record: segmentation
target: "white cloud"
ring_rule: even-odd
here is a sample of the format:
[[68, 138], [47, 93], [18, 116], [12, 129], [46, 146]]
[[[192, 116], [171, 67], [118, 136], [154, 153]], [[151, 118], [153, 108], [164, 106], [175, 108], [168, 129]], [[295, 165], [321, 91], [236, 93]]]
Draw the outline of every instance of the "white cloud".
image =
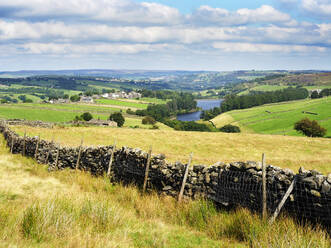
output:
[[312, 13], [316, 15], [329, 16], [331, 19], [331, 1], [329, 0], [302, 0], [302, 6], [305, 11]]
[[128, 0], [46, 0], [0, 0], [0, 8], [12, 8], [10, 16], [12, 18], [19, 18], [43, 20], [54, 20], [61, 19], [75, 21], [95, 21], [108, 22], [129, 23], [142, 24], [146, 23], [153, 24], [172, 24], [180, 22], [181, 15], [177, 9], [164, 5], [156, 3], [138, 3]]
[[209, 24], [211, 23], [225, 26], [228, 25], [242, 25], [260, 23], [282, 23], [291, 21], [291, 17], [287, 14], [279, 11], [268, 5], [264, 5], [259, 8], [255, 9], [240, 9], [236, 11], [232, 12], [225, 9], [217, 8], [213, 8], [209, 6], [202, 6], [192, 15], [192, 19], [197, 22], [201, 22]]
[[326, 48], [322, 47], [314, 46], [292, 45], [267, 44], [263, 44], [241, 43], [232, 43], [218, 42], [213, 44], [214, 48], [222, 50], [224, 52], [233, 52], [256, 53], [270, 53], [279, 52], [283, 53], [298, 52], [322, 52], [326, 51]]
[[85, 45], [79, 44], [69, 44], [47, 43], [26, 43], [20, 47], [24, 53], [33, 54], [67, 54], [71, 55], [73, 54], [77, 55], [88, 54], [135, 54], [143, 52], [150, 52], [170, 49], [175, 50], [181, 48], [177, 45], [161, 44], [120, 44], [122, 43], [110, 44], [105, 43], [99, 44], [89, 44]]

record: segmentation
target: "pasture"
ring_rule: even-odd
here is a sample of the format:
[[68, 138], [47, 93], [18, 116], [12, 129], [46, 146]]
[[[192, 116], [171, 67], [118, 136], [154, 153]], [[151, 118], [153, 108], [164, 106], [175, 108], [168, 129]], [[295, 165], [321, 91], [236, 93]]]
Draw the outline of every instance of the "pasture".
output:
[[194, 164], [213, 164], [219, 161], [227, 162], [253, 160], [254, 161], [260, 161], [262, 153], [266, 153], [267, 163], [296, 171], [302, 166], [308, 169], [316, 169], [324, 173], [331, 173], [331, 159], [330, 155], [331, 147], [331, 139], [270, 135], [248, 134], [205, 133], [201, 132], [188, 132], [169, 130], [153, 130], [122, 128], [82, 127], [57, 127], [52, 129], [38, 128], [28, 128], [21, 126], [16, 126], [12, 129], [23, 135], [25, 130], [29, 136], [36, 136], [40, 134], [41, 138], [49, 140], [55, 137], [55, 141], [68, 146], [79, 146], [82, 136], [84, 139], [84, 144], [97, 146], [102, 145], [110, 145], [117, 141], [118, 147], [125, 146], [136, 148], [138, 147], [146, 151], [152, 146], [155, 154], [164, 153], [168, 161], [173, 162], [177, 161], [186, 162], [190, 153], [194, 152], [193, 161]]
[[247, 109], [230, 111], [220, 115], [211, 120], [218, 128], [227, 124], [237, 125], [245, 132], [267, 134], [276, 134], [283, 135], [302, 136], [294, 130], [294, 123], [306, 117], [310, 119], [318, 121], [320, 125], [327, 129], [328, 131], [326, 136], [331, 136], [331, 97], [326, 97], [324, 98], [316, 99], [312, 100], [310, 99], [295, 101], [271, 104], [264, 105]]
[[326, 232], [319, 228], [314, 228], [308, 225], [299, 225], [292, 219], [282, 215], [274, 225], [267, 225], [259, 216], [244, 209], [228, 211], [216, 209], [212, 203], [200, 200], [178, 203], [175, 198], [159, 196], [154, 192], [147, 194], [142, 194], [136, 188], [110, 184], [107, 177], [93, 177], [86, 173], [80, 171], [66, 170], [49, 173], [46, 167], [20, 155], [11, 155], [4, 143], [4, 138], [0, 137], [0, 240], [2, 247], [144, 247], [190, 247], [194, 248], [209, 247], [317, 247], [325, 248], [330, 246], [330, 241]]

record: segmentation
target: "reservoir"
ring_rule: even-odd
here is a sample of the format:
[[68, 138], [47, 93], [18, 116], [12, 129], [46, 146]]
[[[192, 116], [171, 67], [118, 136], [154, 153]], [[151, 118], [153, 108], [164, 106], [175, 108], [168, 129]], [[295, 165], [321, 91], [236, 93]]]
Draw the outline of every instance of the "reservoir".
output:
[[[201, 109], [204, 110], [209, 110], [214, 108], [215, 107], [220, 107], [220, 105], [223, 100], [221, 99], [207, 99], [205, 100], [197, 100], [197, 107], [203, 108]], [[200, 120], [200, 116], [202, 111], [198, 111], [196, 112], [185, 114], [177, 115], [177, 120], [184, 121], [195, 121]]]

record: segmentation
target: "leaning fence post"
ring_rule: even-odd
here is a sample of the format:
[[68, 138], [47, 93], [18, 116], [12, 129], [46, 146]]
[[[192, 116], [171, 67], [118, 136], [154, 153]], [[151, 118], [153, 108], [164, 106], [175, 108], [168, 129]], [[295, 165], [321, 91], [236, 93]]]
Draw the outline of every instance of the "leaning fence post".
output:
[[83, 144], [83, 137], [81, 140], [81, 143], [79, 147], [79, 151], [77, 160], [75, 169], [78, 170], [79, 168], [80, 161], [81, 157], [82, 148]]
[[13, 134], [11, 137], [11, 145], [10, 152], [13, 153], [14, 143], [15, 139]]
[[24, 133], [23, 141], [23, 145], [22, 156], [25, 156], [26, 144], [26, 130]]
[[113, 162], [114, 155], [116, 148], [116, 142], [115, 140], [112, 150], [110, 160], [108, 165], [107, 176], [110, 176], [112, 164]]
[[[48, 162], [49, 156], [51, 151], [51, 147], [49, 145], [49, 147], [45, 160], [45, 164], [49, 163]], [[54, 139], [53, 138], [50, 144], [51, 145], [53, 145], [53, 143]]]
[[189, 168], [192, 161], [193, 152], [192, 154], [191, 152], [189, 159], [189, 161], [185, 169], [184, 175], [183, 179], [182, 184], [179, 195], [178, 196], [178, 201], [180, 202], [182, 199], [185, 187], [186, 182], [188, 175]]
[[35, 151], [34, 158], [37, 159], [38, 150], [39, 148], [40, 138], [40, 134], [39, 134], [37, 142]]
[[267, 198], [266, 177], [266, 170], [265, 159], [265, 155], [263, 152], [262, 157], [262, 218], [265, 219], [267, 218]]
[[292, 182], [284, 196], [279, 204], [276, 209], [272, 217], [269, 221], [269, 224], [272, 224], [278, 216], [281, 210], [287, 199], [290, 195], [292, 192], [293, 191], [296, 180], [296, 178], [295, 176]]
[[143, 187], [143, 192], [147, 191], [146, 190], [148, 178], [150, 165], [151, 161], [152, 147], [150, 147], [148, 155], [147, 163], [146, 166], [145, 175]]

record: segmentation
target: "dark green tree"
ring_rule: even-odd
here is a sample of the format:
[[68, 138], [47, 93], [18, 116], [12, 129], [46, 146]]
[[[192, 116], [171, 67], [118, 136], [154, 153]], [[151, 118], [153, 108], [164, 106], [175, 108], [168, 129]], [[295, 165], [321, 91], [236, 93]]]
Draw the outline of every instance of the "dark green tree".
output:
[[111, 114], [109, 118], [109, 120], [113, 121], [117, 123], [118, 127], [122, 127], [125, 122], [125, 118], [123, 117], [122, 113], [118, 112], [114, 112], [116, 113]]
[[241, 131], [239, 127], [237, 126], [232, 125], [228, 124], [229, 125], [226, 125], [222, 127], [219, 129], [221, 132], [232, 133], [240, 133]]
[[317, 121], [313, 120], [313, 121], [307, 118], [305, 118], [295, 123], [294, 128], [297, 131], [309, 137], [322, 137], [326, 135], [327, 130], [319, 125]]
[[93, 119], [93, 117], [91, 113], [87, 112], [86, 112], [82, 114], [81, 117], [84, 121], [89, 121]]
[[75, 102], [81, 101], [80, 100], [80, 96], [78, 95], [74, 95], [70, 97], [70, 101]]
[[311, 94], [311, 98], [313, 99], [320, 98], [320, 96], [318, 92], [317, 91], [313, 91]]

